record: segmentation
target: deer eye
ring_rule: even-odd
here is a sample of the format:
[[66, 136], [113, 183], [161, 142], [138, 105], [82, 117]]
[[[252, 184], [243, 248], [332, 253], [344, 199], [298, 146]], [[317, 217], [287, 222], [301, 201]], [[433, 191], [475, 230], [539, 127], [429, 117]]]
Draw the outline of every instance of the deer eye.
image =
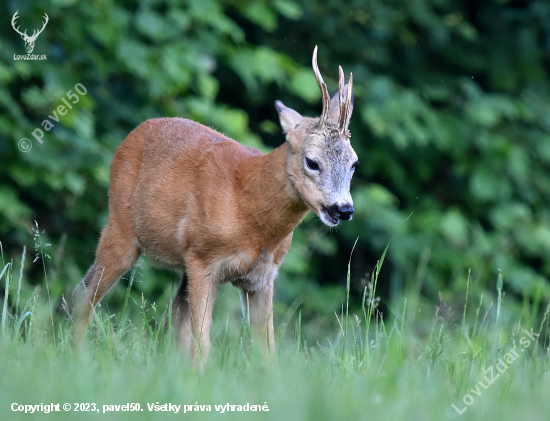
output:
[[307, 168], [313, 171], [319, 171], [319, 166], [317, 162], [306, 157], [305, 160], [305, 161]]
[[352, 166], [351, 169], [352, 173], [355, 169], [357, 164], [358, 166], [359, 162], [360, 161], [356, 161]]

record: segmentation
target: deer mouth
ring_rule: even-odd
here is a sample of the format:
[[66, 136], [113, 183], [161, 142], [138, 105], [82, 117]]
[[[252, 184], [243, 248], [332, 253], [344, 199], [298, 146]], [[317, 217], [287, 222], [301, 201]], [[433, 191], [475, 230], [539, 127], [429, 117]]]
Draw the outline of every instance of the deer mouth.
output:
[[319, 213], [319, 217], [324, 224], [331, 227], [338, 225], [339, 221], [339, 219], [331, 214], [327, 208], [323, 205], [322, 205]]

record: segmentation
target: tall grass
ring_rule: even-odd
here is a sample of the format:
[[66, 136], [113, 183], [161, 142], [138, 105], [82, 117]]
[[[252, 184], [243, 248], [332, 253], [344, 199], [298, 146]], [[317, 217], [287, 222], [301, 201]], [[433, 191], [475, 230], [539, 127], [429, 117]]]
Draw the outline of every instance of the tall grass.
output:
[[[25, 302], [20, 302], [21, 285], [24, 280], [25, 250], [20, 260], [18, 280], [14, 281], [13, 262], [3, 263], [0, 280], [4, 286], [0, 341], [0, 418], [5, 419], [43, 419], [45, 414], [27, 414], [10, 410], [12, 404], [69, 403], [95, 403], [100, 413], [61, 411], [55, 415], [56, 419], [89, 419], [106, 416], [115, 419], [168, 419], [170, 414], [148, 411], [147, 403], [183, 405], [211, 405], [211, 412], [186, 412], [185, 417], [199, 419], [226, 418], [231, 419], [324, 420], [347, 419], [514, 419], [549, 420], [550, 366], [548, 351], [550, 303], [541, 316], [529, 309], [519, 317], [511, 300], [504, 300], [504, 274], [498, 274], [494, 291], [484, 291], [474, 305], [470, 296], [470, 273], [465, 281], [465, 300], [457, 318], [443, 296], [435, 307], [419, 296], [403, 296], [402, 301], [386, 304], [394, 314], [389, 318], [382, 315], [376, 291], [386, 252], [386, 247], [364, 290], [360, 306], [356, 309], [350, 302], [351, 262], [346, 270], [346, 301], [337, 319], [338, 331], [325, 333], [328, 345], [307, 345], [300, 308], [296, 313], [294, 334], [278, 335], [277, 363], [263, 358], [251, 338], [246, 298], [242, 300], [244, 318], [238, 333], [229, 329], [229, 318], [212, 334], [213, 346], [210, 360], [202, 373], [193, 370], [171, 343], [171, 307], [159, 308], [144, 297], [139, 301], [132, 299], [135, 272], [131, 273], [122, 311], [113, 315], [105, 304], [92, 316], [84, 349], [73, 353], [70, 343], [71, 319], [66, 310], [56, 310], [58, 303], [51, 305], [37, 288]], [[474, 394], [487, 369], [505, 356], [532, 327], [539, 335], [491, 386]], [[261, 405], [266, 402], [269, 412], [216, 412], [214, 405]], [[102, 415], [103, 405], [120, 405], [128, 402], [139, 402], [143, 411]], [[407, 303], [420, 303], [415, 315]], [[469, 406], [462, 402], [467, 394], [473, 399]], [[460, 415], [452, 406], [467, 409]]]

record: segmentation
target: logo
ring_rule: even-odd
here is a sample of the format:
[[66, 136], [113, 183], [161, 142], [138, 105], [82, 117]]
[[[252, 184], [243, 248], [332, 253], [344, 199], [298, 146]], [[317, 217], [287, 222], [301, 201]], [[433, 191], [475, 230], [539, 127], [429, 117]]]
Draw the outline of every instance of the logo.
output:
[[44, 13], [44, 20], [42, 28], [39, 30], [34, 30], [31, 36], [27, 35], [27, 29], [23, 32], [19, 31], [19, 26], [16, 26], [16, 21], [18, 17], [18, 11], [16, 11], [12, 18], [12, 21], [11, 21], [13, 29], [22, 37], [25, 43], [25, 48], [28, 54], [25, 56], [18, 55], [17, 57], [14, 53], [14, 59], [17, 60], [21, 59], [26, 60], [43, 60], [47, 59], [45, 54], [39, 55], [41, 56], [31, 54], [33, 51], [37, 37], [42, 33], [46, 26], [49, 20], [48, 14]]

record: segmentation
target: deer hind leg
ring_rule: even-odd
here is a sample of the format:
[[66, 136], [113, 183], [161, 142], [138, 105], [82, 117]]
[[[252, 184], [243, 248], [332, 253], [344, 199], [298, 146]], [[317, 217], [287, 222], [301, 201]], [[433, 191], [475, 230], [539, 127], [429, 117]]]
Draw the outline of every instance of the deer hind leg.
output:
[[186, 272], [184, 272], [175, 296], [172, 303], [172, 311], [171, 315], [172, 319], [172, 327], [174, 334], [174, 338], [178, 347], [186, 352], [191, 352], [191, 337], [192, 333], [191, 330], [187, 331], [184, 326], [190, 319], [188, 295], [189, 280]]
[[187, 259], [186, 263], [187, 275], [187, 288], [181, 284], [176, 295], [177, 304], [183, 303], [183, 306], [178, 309], [176, 315], [181, 317], [179, 325], [177, 329], [179, 329], [178, 336], [180, 345], [191, 351], [191, 364], [202, 370], [210, 352], [210, 329], [212, 321], [212, 311], [216, 293], [216, 288], [215, 281], [212, 275], [201, 265], [200, 261], [193, 259]]
[[254, 291], [247, 291], [241, 288], [241, 293], [245, 310], [245, 316], [250, 318], [250, 322], [253, 334], [256, 338], [260, 338], [263, 342], [264, 352], [267, 354], [275, 354], [275, 346], [273, 320], [273, 291], [274, 281], [272, 279], [267, 281], [263, 287]]
[[85, 336], [91, 311], [120, 278], [125, 273], [134, 265], [140, 254], [135, 241], [132, 230], [114, 223], [109, 222], [102, 232], [96, 253], [95, 261], [86, 274], [82, 281], [78, 284], [73, 293], [73, 316], [74, 320], [73, 339], [75, 343], [81, 342]]

